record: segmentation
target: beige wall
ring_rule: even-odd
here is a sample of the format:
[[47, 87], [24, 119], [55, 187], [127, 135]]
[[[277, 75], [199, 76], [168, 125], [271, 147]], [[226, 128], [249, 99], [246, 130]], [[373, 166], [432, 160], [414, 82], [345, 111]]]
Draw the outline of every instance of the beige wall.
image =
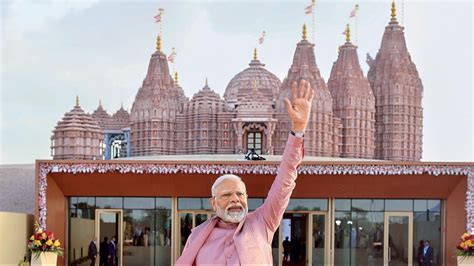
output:
[[0, 239], [3, 241], [0, 241], [0, 265], [18, 265], [21, 260], [23, 260], [26, 251], [28, 238], [33, 234], [34, 216], [30, 214], [4, 212], [0, 212]]

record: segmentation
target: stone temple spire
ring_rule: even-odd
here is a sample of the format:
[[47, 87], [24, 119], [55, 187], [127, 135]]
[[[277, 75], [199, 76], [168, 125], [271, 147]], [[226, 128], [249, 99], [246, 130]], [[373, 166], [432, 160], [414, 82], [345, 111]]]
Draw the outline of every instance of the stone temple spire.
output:
[[375, 147], [375, 122], [374, 118], [375, 112], [375, 99], [371, 88], [367, 79], [364, 75], [359, 63], [357, 52], [357, 47], [350, 42], [350, 30], [348, 24], [345, 31], [346, 35], [346, 42], [340, 48], [337, 60], [334, 62], [328, 82], [328, 87], [331, 92], [333, 100], [333, 109], [335, 116], [341, 119], [342, 127], [342, 143], [341, 156], [352, 158], [373, 158]]
[[76, 95], [76, 103], [73, 109], [65, 114], [63, 118], [59, 121], [53, 131], [53, 135], [51, 137], [51, 154], [55, 160], [58, 159], [78, 159], [85, 160], [102, 159], [102, 141], [103, 137], [101, 129], [97, 121], [90, 115], [84, 112], [79, 105], [79, 97]]
[[[131, 144], [132, 156], [174, 154], [174, 137], [169, 137], [167, 132], [174, 127], [175, 116], [178, 111], [180, 92], [173, 79], [170, 72], [166, 55], [161, 51], [162, 47], [162, 38], [158, 35], [156, 43], [156, 51], [151, 55], [146, 76], [136, 95], [134, 103], [131, 110]], [[168, 136], [166, 139], [160, 136]]]
[[282, 84], [279, 97], [276, 103], [276, 112], [275, 116], [278, 120], [276, 132], [282, 132], [274, 140], [275, 154], [282, 154], [287, 136], [289, 132], [289, 120], [284, 103], [284, 97], [291, 98], [292, 84], [303, 79], [309, 82], [315, 91], [312, 108], [312, 119], [309, 124], [307, 129], [305, 141], [312, 143], [305, 146], [305, 150], [309, 155], [316, 156], [339, 156], [339, 129], [341, 125], [339, 120], [333, 116], [332, 104], [333, 104], [331, 95], [325, 83], [317, 66], [314, 51], [314, 44], [310, 43], [306, 38], [306, 27], [304, 24], [302, 40], [297, 45], [292, 64], [285, 79]]
[[392, 2], [391, 19], [385, 29], [380, 48], [374, 60], [368, 60], [370, 67], [368, 74], [368, 79], [375, 94], [376, 118], [376, 147], [375, 154], [377, 159], [412, 161], [419, 161], [422, 156], [422, 103], [423, 86], [415, 65], [412, 60], [407, 48], [403, 28], [396, 19], [396, 12], [395, 3]]

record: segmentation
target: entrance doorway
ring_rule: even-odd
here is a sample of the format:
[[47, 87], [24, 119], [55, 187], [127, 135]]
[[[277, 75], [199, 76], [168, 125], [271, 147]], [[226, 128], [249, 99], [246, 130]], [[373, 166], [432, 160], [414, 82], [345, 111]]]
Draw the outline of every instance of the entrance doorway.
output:
[[123, 239], [123, 210], [119, 209], [96, 209], [95, 212], [96, 218], [95, 222], [96, 242], [98, 243], [99, 253], [98, 259], [96, 261], [96, 265], [101, 265], [106, 262], [108, 263], [104, 265], [115, 265], [122, 266], [123, 254], [122, 255]]
[[282, 220], [281, 225], [281, 235], [283, 251], [283, 257], [282, 266], [302, 266], [306, 265], [307, 258], [307, 254], [306, 249], [308, 232], [307, 228], [308, 224], [308, 213], [285, 213]]
[[384, 222], [385, 226], [384, 231], [384, 265], [389, 266], [412, 266], [413, 262], [413, 213], [409, 212], [385, 212]]
[[327, 216], [325, 212], [288, 212], [284, 214], [280, 227], [279, 234], [280, 240], [279, 265], [286, 266], [327, 265], [329, 256], [329, 239], [325, 236], [329, 229], [327, 221]]

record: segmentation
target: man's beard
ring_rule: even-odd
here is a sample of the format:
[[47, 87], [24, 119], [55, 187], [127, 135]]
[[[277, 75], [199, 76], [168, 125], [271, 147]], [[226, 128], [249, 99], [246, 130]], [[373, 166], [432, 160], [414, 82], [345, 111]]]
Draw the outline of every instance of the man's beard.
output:
[[[244, 219], [248, 212], [248, 206], [243, 207], [242, 204], [233, 204], [228, 206], [224, 209], [220, 208], [220, 206], [216, 204], [217, 206], [217, 216], [221, 218], [223, 221], [233, 223], [239, 223]], [[241, 207], [241, 211], [237, 212], [233, 211], [234, 212], [230, 212], [229, 209], [233, 207], [238, 207], [236, 206]]]

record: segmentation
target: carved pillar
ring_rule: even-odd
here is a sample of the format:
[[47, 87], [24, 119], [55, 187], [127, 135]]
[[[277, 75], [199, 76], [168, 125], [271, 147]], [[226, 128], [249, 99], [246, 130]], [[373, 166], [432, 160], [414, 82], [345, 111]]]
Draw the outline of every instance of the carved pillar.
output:
[[266, 149], [265, 153], [271, 155], [275, 154], [274, 153], [274, 149], [272, 145], [272, 137], [274, 133], [276, 125], [276, 123], [274, 122], [267, 122], [266, 125], [265, 133], [266, 137]]
[[244, 152], [243, 145], [243, 132], [244, 134], [243, 126], [243, 122], [235, 122], [233, 123], [236, 134], [237, 140], [237, 144], [235, 148], [235, 152], [236, 154], [240, 154]]

